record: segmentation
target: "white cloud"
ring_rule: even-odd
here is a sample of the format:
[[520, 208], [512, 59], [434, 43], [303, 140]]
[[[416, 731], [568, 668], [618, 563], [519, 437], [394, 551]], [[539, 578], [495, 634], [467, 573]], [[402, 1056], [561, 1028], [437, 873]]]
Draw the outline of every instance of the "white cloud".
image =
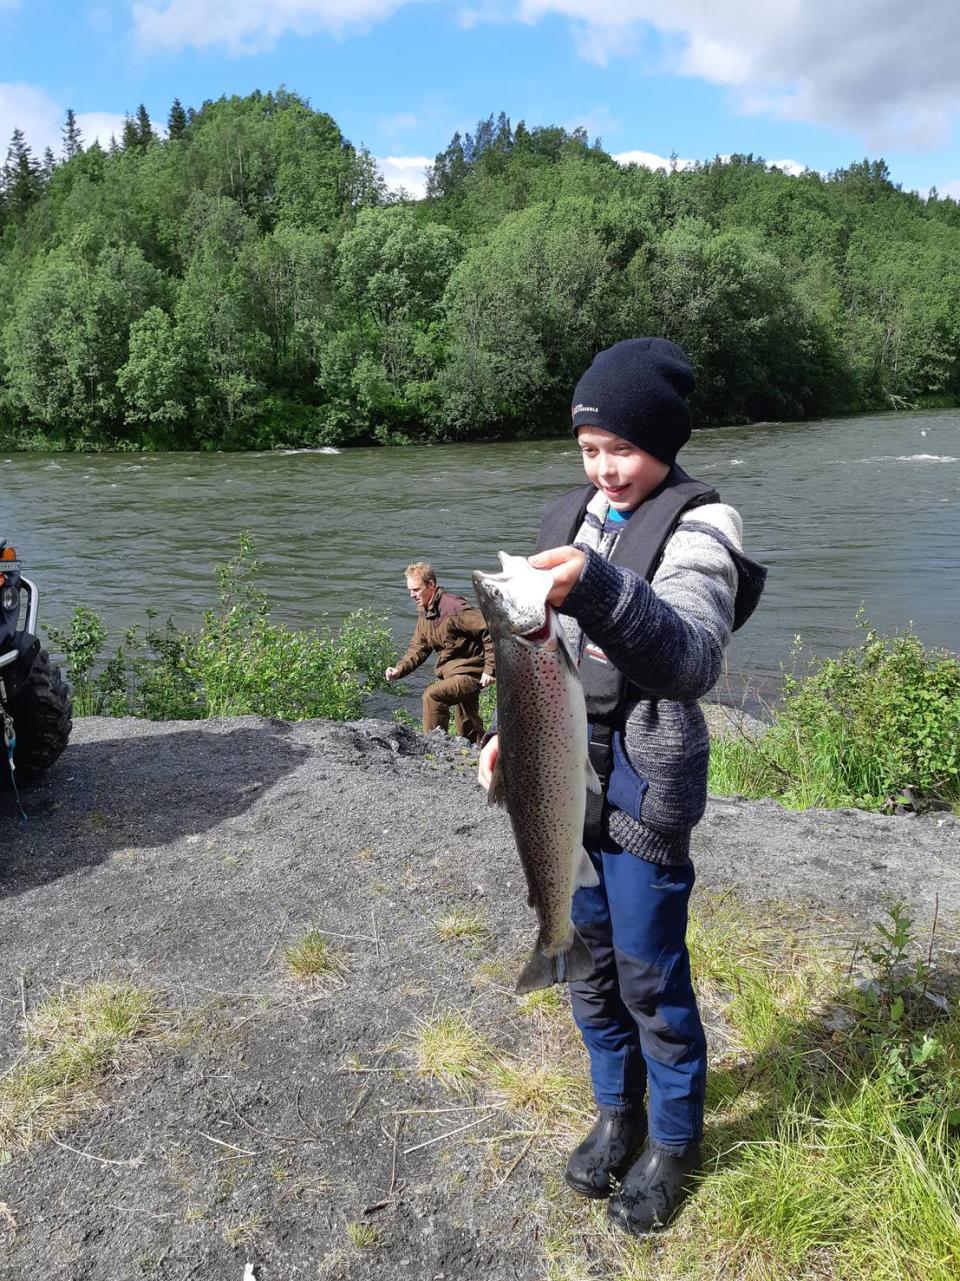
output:
[[[85, 147], [97, 141], [105, 148], [109, 146], [112, 135], [118, 142], [121, 140], [125, 119], [124, 115], [102, 112], [78, 112], [76, 118]], [[166, 129], [152, 121], [155, 132], [165, 135]]]
[[[625, 166], [633, 164], [649, 169], [666, 171], [691, 169], [697, 162], [691, 159], [679, 158], [668, 158], [642, 150], [632, 150], [614, 154], [612, 158], [619, 164]], [[768, 168], [776, 168], [791, 176], [798, 176], [807, 171], [807, 167], [799, 162], [789, 159], [780, 159], [766, 162]], [[729, 161], [731, 157], [727, 154], [709, 158], [718, 159], [723, 162]]]
[[280, 37], [287, 33], [303, 36], [324, 32], [339, 35], [352, 28], [364, 29], [388, 17], [410, 0], [164, 0], [148, 4], [138, 0], [133, 5], [134, 26], [140, 43], [147, 48], [179, 49], [187, 46], [202, 47], [223, 44], [232, 55], [257, 53], [272, 48]]
[[[662, 70], [707, 81], [730, 90], [740, 111], [856, 131], [872, 150], [892, 146], [917, 150], [941, 143], [960, 105], [960, 31], [955, 0], [847, 0], [831, 6], [812, 0], [677, 0], [667, 6], [658, 0], [449, 0], [465, 29], [479, 22], [522, 22], [531, 26], [549, 16], [567, 19], [581, 55], [599, 65], [654, 48]], [[144, 48], [221, 47], [236, 55], [271, 48], [282, 35], [343, 34], [375, 25], [416, 0], [134, 0], [133, 11], [137, 35]]]
[[955, 200], [960, 201], [960, 179], [956, 179], [948, 182], [937, 188], [940, 196], [948, 196]]
[[377, 164], [389, 189], [396, 192], [402, 189], [415, 198], [420, 199], [426, 195], [426, 169], [433, 164], [433, 158], [418, 156], [389, 156], [377, 158]]
[[960, 30], [954, 0], [918, 0], [906, 7], [897, 0], [849, 0], [830, 6], [807, 0], [675, 0], [668, 9], [658, 0], [518, 0], [516, 17], [529, 22], [553, 14], [567, 17], [587, 33], [578, 35], [581, 51], [598, 63], [623, 53], [625, 37], [638, 30], [654, 29], [667, 40], [666, 69], [732, 89], [742, 111], [856, 130], [873, 146], [930, 147], [940, 142], [960, 104], [960, 84], [955, 73], [960, 54]]
[[[23, 83], [0, 83], [0, 144], [5, 147], [15, 128], [21, 129], [34, 155], [41, 158], [45, 148], [49, 147], [59, 157], [62, 147], [62, 128], [66, 112], [66, 105], [59, 103], [43, 88]], [[123, 115], [101, 112], [77, 112], [77, 121], [85, 146], [98, 139], [104, 147], [109, 144], [111, 133], [120, 138], [124, 121]]]
[[682, 170], [691, 168], [696, 162], [692, 160], [677, 158], [675, 161], [643, 150], [632, 150], [615, 154], [611, 157], [619, 164], [625, 166], [633, 164], [652, 170], [660, 169], [668, 172], [672, 169]]
[[799, 176], [806, 172], [808, 167], [794, 160], [785, 158], [781, 159], [771, 160], [767, 162], [767, 167], [778, 169], [791, 176]]

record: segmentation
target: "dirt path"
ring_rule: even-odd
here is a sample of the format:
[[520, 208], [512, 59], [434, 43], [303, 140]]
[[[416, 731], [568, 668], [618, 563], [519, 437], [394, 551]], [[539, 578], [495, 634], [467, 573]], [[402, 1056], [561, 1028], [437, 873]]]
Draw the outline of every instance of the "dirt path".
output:
[[[507, 819], [488, 809], [474, 782], [475, 758], [460, 740], [417, 735], [384, 722], [289, 724], [241, 718], [188, 725], [93, 719], [78, 722], [69, 751], [47, 781], [23, 794], [29, 821], [21, 823], [7, 794], [0, 892], [0, 1071], [9, 1068], [23, 1049], [23, 1015], [65, 984], [123, 978], [160, 993], [173, 1016], [173, 1031], [125, 1059], [101, 1091], [101, 1103], [54, 1141], [40, 1141], [0, 1169], [0, 1277], [122, 1281], [143, 1277], [241, 1281], [249, 1262], [258, 1281], [319, 1277], [540, 1278], [559, 1166], [556, 1156], [490, 1092], [458, 1094], [417, 1069], [425, 1033], [446, 1013], [466, 1018], [503, 1062], [543, 1060], [552, 1047], [543, 1021], [515, 1001], [509, 983], [535, 934]], [[697, 834], [699, 893], [729, 889], [747, 901], [789, 900], [810, 906], [810, 916], [867, 923], [895, 896], [950, 928], [960, 915], [960, 821], [940, 816], [887, 819], [846, 812], [787, 814], [774, 804], [715, 800]], [[320, 985], [297, 983], [285, 966], [285, 948], [315, 926], [339, 952], [343, 974]], [[436, 924], [452, 911], [487, 928], [444, 940]]]

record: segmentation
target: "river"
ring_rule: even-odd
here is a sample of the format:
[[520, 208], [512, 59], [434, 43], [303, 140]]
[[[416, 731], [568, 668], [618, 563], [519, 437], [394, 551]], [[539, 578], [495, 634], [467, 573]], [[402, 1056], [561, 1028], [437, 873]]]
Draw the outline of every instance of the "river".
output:
[[[0, 458], [0, 534], [13, 541], [41, 591], [41, 625], [65, 622], [78, 602], [102, 615], [114, 642], [151, 607], [183, 626], [194, 623], [216, 595], [214, 564], [234, 552], [238, 531], [248, 528], [270, 573], [265, 584], [277, 618], [301, 628], [338, 620], [354, 608], [367, 607], [389, 615], [399, 645], [405, 644], [415, 617], [404, 588], [403, 568], [410, 559], [432, 560], [444, 585], [466, 593], [472, 568], [495, 566], [497, 549], [529, 551], [545, 499], [583, 480], [578, 453], [570, 438], [550, 441], [420, 447], [233, 454], [14, 454]], [[790, 665], [795, 636], [802, 637], [803, 657], [832, 654], [856, 637], [854, 618], [862, 601], [875, 627], [888, 631], [911, 624], [927, 645], [960, 649], [960, 411], [946, 410], [696, 431], [680, 458], [687, 470], [709, 481], [743, 514], [745, 547], [771, 571], [761, 608], [729, 649], [730, 697], [761, 697], [774, 688], [782, 665]]]

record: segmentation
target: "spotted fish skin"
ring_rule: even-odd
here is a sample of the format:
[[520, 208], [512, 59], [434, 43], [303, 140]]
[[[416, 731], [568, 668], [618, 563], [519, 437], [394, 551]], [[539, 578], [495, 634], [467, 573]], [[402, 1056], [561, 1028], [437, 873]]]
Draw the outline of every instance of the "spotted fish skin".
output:
[[521, 992], [585, 977], [593, 970], [592, 959], [571, 921], [571, 899], [577, 885], [597, 885], [597, 875], [582, 845], [587, 787], [600, 788], [587, 756], [587, 722], [582, 686], [558, 616], [545, 600], [553, 578], [545, 571], [533, 570], [525, 559], [500, 553], [504, 571], [500, 575], [473, 574], [474, 586], [494, 644], [496, 658], [499, 753], [490, 790], [490, 802], [506, 804], [528, 887], [529, 903], [536, 909], [539, 925], [538, 941], [516, 987]]

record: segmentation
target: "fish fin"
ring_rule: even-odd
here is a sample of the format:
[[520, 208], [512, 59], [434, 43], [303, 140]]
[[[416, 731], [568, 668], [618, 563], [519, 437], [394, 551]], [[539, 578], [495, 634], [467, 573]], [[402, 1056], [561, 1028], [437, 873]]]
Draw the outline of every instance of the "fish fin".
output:
[[585, 766], [586, 784], [588, 790], [597, 794], [602, 794], [602, 784], [587, 755], [584, 762]]
[[499, 755], [493, 767], [487, 798], [488, 805], [495, 805], [506, 806], [506, 795], [503, 772]]
[[576, 674], [579, 680], [579, 666], [577, 658], [574, 653], [562, 623], [557, 618], [556, 627], [556, 633], [558, 644], [558, 651], [566, 662], [570, 670]]
[[557, 957], [548, 956], [540, 947], [540, 937], [528, 961], [518, 979], [515, 990], [520, 995], [551, 986], [558, 981], [556, 969]]
[[583, 980], [593, 972], [594, 962], [588, 947], [574, 927], [570, 947], [552, 957], [541, 949], [539, 936], [536, 945], [516, 984], [516, 993], [524, 994], [560, 983]]
[[581, 848], [579, 861], [574, 875], [574, 888], [593, 887], [599, 885], [599, 878], [596, 870], [586, 850]]
[[565, 972], [561, 980], [565, 982], [580, 981], [588, 978], [594, 970], [594, 962], [590, 950], [578, 931], [574, 927], [572, 944], [566, 953], [562, 954], [562, 958], [556, 958], [563, 960]]

